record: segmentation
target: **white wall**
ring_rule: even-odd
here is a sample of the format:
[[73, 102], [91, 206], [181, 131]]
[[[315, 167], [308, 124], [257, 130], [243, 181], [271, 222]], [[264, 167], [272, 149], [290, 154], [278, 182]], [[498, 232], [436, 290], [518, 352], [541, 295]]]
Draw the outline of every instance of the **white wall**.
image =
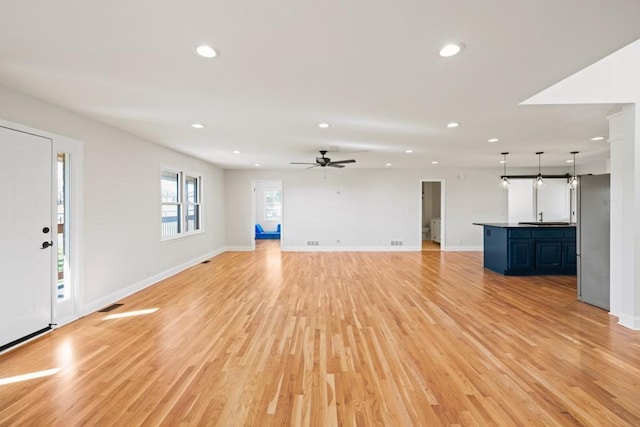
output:
[[[225, 242], [224, 175], [222, 170], [210, 164], [162, 147], [111, 127], [0, 86], [0, 119], [84, 141], [84, 192], [83, 196], [84, 216], [82, 267], [81, 300], [79, 304], [79, 314], [84, 314], [151, 283], [165, 274], [207, 255], [223, 250]], [[206, 233], [168, 242], [160, 242], [159, 185], [160, 163], [200, 173], [203, 178], [203, 226]]]
[[[407, 249], [418, 250], [421, 238], [421, 180], [445, 179], [445, 218], [443, 222], [446, 239], [444, 250], [461, 249], [479, 250], [482, 246], [482, 227], [472, 225], [473, 222], [505, 222], [507, 215], [506, 194], [497, 187], [499, 171], [486, 169], [463, 170], [455, 169], [412, 169], [408, 170], [347, 168], [340, 170], [328, 170], [326, 181], [321, 170], [291, 170], [229, 170], [225, 171], [226, 191], [227, 245], [234, 248], [249, 249], [253, 238], [251, 216], [251, 180], [283, 180], [285, 230], [282, 243], [283, 250], [308, 249], [305, 242], [318, 239], [320, 246], [316, 250], [376, 250]], [[403, 248], [390, 246], [390, 240], [403, 240]], [[456, 177], [461, 174], [465, 176], [462, 181]]]
[[442, 187], [440, 183], [432, 183], [432, 199], [431, 197], [432, 203], [432, 218], [441, 218], [441, 191]]
[[640, 102], [640, 62], [640, 39], [556, 84], [527, 100], [523, 104], [631, 104], [623, 106], [621, 114], [610, 116], [609, 139], [611, 146], [611, 161], [605, 167], [611, 171], [611, 240], [610, 287], [611, 313], [619, 317], [619, 323], [630, 328], [640, 330], [640, 267], [640, 228], [637, 219], [640, 215], [640, 112], [637, 107]]
[[427, 182], [422, 182], [422, 214], [423, 222], [422, 220], [423, 227], [430, 226], [430, 221], [433, 216], [433, 183]]
[[619, 317], [619, 323], [633, 329], [640, 330], [640, 226], [638, 226], [638, 218], [640, 211], [640, 109], [635, 105], [624, 106], [620, 113], [610, 117], [611, 167], [611, 185], [610, 286], [610, 312]]

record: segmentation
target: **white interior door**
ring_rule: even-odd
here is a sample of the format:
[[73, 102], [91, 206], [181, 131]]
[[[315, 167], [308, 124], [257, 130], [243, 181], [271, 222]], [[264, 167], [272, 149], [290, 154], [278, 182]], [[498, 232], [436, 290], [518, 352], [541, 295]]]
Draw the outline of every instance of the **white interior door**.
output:
[[542, 189], [538, 190], [537, 195], [537, 219], [539, 219], [542, 212], [544, 221], [563, 221], [568, 222], [570, 219], [570, 191], [566, 179], [545, 179], [546, 186]]
[[512, 179], [508, 191], [508, 222], [513, 223], [535, 221], [535, 192], [532, 179]]
[[0, 347], [48, 327], [51, 321], [53, 269], [53, 251], [56, 246], [43, 248], [52, 241], [52, 229], [51, 140], [0, 126], [0, 150], [3, 160], [0, 169], [0, 185], [3, 202], [0, 212]]

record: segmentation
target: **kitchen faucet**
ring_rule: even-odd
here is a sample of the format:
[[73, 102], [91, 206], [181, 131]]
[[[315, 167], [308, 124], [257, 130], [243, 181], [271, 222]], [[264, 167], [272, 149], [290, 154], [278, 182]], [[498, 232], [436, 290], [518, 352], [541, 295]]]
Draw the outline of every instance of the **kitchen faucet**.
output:
[[540, 217], [539, 222], [543, 222], [543, 214], [542, 210], [539, 214]]

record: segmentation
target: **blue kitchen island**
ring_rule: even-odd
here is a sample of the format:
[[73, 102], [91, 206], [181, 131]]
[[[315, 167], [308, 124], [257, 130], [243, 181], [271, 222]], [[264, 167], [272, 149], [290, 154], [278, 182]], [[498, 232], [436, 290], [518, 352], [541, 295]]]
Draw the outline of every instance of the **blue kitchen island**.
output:
[[473, 223], [483, 227], [484, 251], [484, 267], [498, 273], [505, 275], [575, 275], [577, 267], [576, 256], [576, 225], [569, 223]]

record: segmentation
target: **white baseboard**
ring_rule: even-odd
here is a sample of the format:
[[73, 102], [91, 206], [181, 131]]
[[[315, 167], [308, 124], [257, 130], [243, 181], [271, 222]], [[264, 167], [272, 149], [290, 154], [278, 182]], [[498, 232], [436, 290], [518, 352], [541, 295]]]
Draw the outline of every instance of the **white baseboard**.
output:
[[[224, 252], [246, 252], [254, 251], [254, 248], [247, 246], [228, 246], [203, 255], [160, 273], [147, 278], [140, 281], [87, 304], [80, 308], [79, 312], [80, 316], [61, 319], [55, 327], [60, 327], [76, 320], [80, 317], [85, 316], [105, 307], [189, 268]], [[280, 248], [284, 252], [417, 252], [421, 251], [421, 246], [404, 246], [392, 247], [388, 246], [352, 247], [326, 246], [296, 246], [284, 247]], [[445, 251], [482, 251], [482, 246], [477, 247], [462, 246], [458, 247], [447, 247]], [[630, 323], [636, 325], [635, 329], [640, 329], [640, 319], [635, 319]], [[622, 317], [620, 317], [620, 325], [634, 328], [623, 323]]]
[[81, 317], [75, 316], [71, 316], [62, 319], [58, 319], [56, 324], [51, 328], [56, 329], [71, 323], [80, 318]]
[[634, 330], [640, 330], [640, 316], [624, 315], [618, 315], [618, 324], [624, 327]]
[[[422, 251], [422, 246], [411, 246], [377, 246], [363, 247], [359, 246], [353, 247], [325, 246], [284, 246], [280, 249], [284, 252], [407, 252]], [[444, 251], [483, 251], [483, 246], [448, 246], [440, 250]]]
[[225, 252], [225, 248], [221, 248], [188, 261], [177, 266], [142, 280], [118, 291], [108, 295], [81, 307], [80, 312], [80, 316], [85, 316], [105, 307], [161, 281], [204, 261]]
[[417, 246], [395, 246], [393, 247], [389, 246], [377, 247], [379, 246], [363, 247], [358, 246], [356, 247], [322, 246], [292, 246], [288, 247], [284, 246], [280, 249], [284, 252], [408, 252], [421, 251], [421, 247]]

